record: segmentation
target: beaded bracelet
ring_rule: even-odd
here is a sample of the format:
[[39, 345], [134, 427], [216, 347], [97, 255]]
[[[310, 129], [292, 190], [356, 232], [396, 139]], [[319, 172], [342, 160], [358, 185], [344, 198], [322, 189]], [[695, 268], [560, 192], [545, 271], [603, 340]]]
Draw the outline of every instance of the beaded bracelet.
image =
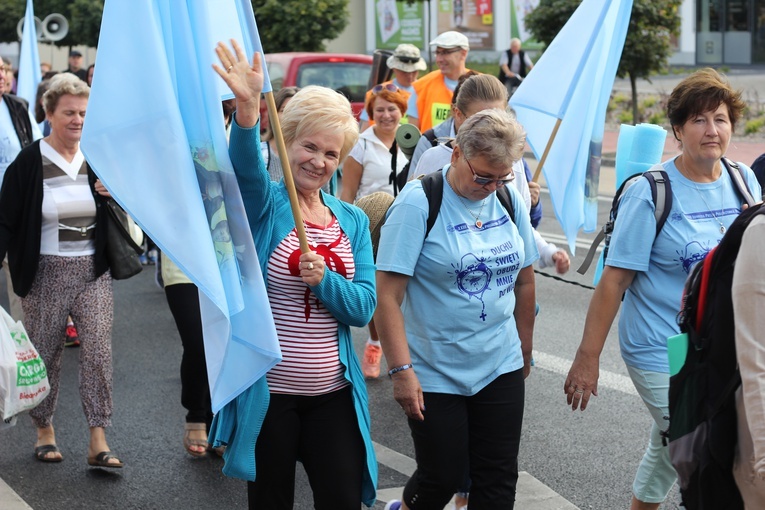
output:
[[398, 372], [400, 372], [408, 369], [413, 368], [413, 364], [409, 363], [401, 366], [395, 367], [389, 370], [388, 373], [389, 377]]

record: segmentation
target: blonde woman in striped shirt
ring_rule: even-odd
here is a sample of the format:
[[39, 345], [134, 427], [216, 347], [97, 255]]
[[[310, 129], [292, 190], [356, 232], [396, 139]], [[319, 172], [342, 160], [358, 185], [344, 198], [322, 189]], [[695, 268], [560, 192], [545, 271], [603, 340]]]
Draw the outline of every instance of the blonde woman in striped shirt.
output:
[[321, 191], [357, 140], [358, 128], [347, 99], [329, 88], [310, 86], [300, 90], [286, 106], [280, 118], [299, 203], [311, 251], [301, 253], [284, 181], [271, 182], [261, 154], [259, 135], [259, 99], [263, 84], [261, 63], [257, 53], [251, 66], [242, 50], [235, 44], [235, 53], [221, 43], [216, 49], [222, 65], [215, 68], [236, 96], [237, 108], [230, 138], [230, 152], [266, 282], [283, 358], [268, 374], [220, 412], [215, 421], [223, 425], [217, 438], [227, 442], [226, 473], [252, 480], [248, 485], [249, 508], [276, 510], [293, 508], [296, 461], [300, 459], [308, 475], [317, 509], [358, 509], [361, 503], [374, 504], [377, 468], [370, 436], [370, 422], [364, 378], [351, 341], [350, 326], [363, 327], [369, 322], [376, 306], [373, 259], [367, 216], [359, 209]]

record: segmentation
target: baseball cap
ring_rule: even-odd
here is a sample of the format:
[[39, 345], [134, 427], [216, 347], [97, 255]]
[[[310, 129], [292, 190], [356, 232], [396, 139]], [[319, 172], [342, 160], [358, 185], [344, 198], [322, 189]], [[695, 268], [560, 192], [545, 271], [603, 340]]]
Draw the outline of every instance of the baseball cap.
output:
[[455, 48], [460, 47], [466, 50], [469, 50], [469, 40], [464, 34], [454, 31], [448, 31], [440, 34], [430, 42], [430, 46], [433, 46], [445, 48]]
[[83, 56], [81, 52], [77, 50], [73, 50], [69, 52], [69, 57], [81, 57]]
[[387, 66], [391, 69], [397, 69], [406, 72], [422, 71], [426, 69], [426, 64], [424, 60], [421, 56], [418, 48], [411, 44], [400, 44], [395, 48], [393, 55], [387, 59]]

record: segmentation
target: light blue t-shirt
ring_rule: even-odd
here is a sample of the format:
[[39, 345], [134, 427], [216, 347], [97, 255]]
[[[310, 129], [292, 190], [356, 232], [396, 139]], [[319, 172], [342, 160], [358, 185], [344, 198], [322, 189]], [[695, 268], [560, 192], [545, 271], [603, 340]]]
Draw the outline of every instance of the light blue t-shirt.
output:
[[[407, 117], [421, 118], [418, 112], [417, 101], [417, 93], [413, 89], [408, 102]], [[458, 83], [458, 80], [452, 80], [444, 76], [444, 83], [449, 90], [454, 91]]]
[[516, 217], [513, 223], [494, 193], [489, 196], [480, 215], [483, 225], [479, 230], [466, 207], [476, 213], [481, 209], [481, 201], [461, 200], [446, 182], [447, 165], [444, 170], [443, 202], [437, 219], [426, 239], [425, 233], [428, 211], [428, 202], [419, 180], [410, 181], [395, 200], [382, 227], [376, 269], [410, 276], [402, 306], [411, 358], [424, 391], [472, 396], [500, 375], [519, 369], [523, 366], [521, 347], [513, 313], [515, 308], [514, 286], [520, 269], [531, 265], [538, 257], [527, 210], [515, 186], [508, 186]]
[[[672, 184], [673, 202], [668, 218], [660, 233], [656, 236], [655, 208], [647, 179], [642, 179], [628, 189], [622, 198], [606, 262], [607, 265], [636, 271], [635, 278], [624, 296], [619, 323], [619, 334], [622, 357], [627, 365], [640, 369], [665, 373], [669, 373], [666, 338], [680, 333], [676, 320], [680, 308], [683, 287], [691, 268], [722, 239], [721, 223], [727, 228], [740, 213], [743, 201], [726, 169], [715, 183], [696, 183], [686, 178], [677, 169], [673, 160], [662, 163]], [[752, 196], [760, 196], [761, 190], [752, 171], [742, 165]]]

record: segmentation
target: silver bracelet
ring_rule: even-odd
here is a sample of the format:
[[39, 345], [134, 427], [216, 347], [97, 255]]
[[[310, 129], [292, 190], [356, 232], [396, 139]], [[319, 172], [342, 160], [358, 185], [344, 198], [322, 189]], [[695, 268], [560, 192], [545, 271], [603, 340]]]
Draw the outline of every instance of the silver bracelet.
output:
[[389, 370], [388, 373], [389, 377], [398, 372], [399, 372], [413, 368], [413, 364], [409, 363], [401, 366], [395, 367]]

